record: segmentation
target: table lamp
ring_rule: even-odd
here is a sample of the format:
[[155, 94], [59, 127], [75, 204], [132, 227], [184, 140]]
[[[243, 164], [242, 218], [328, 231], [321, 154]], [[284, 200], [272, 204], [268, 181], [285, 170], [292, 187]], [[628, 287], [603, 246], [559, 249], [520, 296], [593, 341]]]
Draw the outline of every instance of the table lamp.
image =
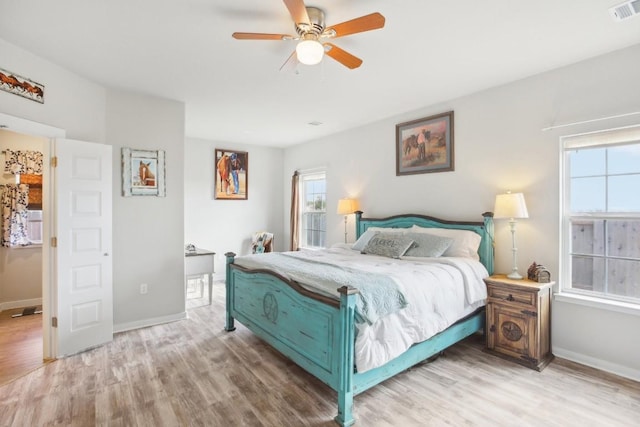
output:
[[356, 199], [345, 198], [339, 200], [337, 210], [337, 214], [344, 215], [344, 240], [347, 244], [347, 219], [348, 215], [352, 214], [359, 209], [358, 202]]
[[516, 193], [506, 192], [508, 193], [496, 195], [494, 211], [494, 219], [509, 219], [510, 228], [512, 236], [512, 272], [506, 276], [509, 278], [519, 280], [523, 278], [518, 272], [517, 267], [517, 250], [515, 236], [516, 219], [524, 218], [528, 218], [528, 213], [524, 197], [522, 193]]

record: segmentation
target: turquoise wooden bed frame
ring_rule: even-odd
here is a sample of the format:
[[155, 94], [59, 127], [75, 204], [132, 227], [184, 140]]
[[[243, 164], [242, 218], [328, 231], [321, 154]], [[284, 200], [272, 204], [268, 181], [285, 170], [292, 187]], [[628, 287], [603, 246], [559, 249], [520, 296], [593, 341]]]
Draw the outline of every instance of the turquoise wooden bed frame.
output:
[[[353, 425], [353, 402], [354, 396], [428, 358], [442, 351], [453, 344], [484, 328], [484, 308], [459, 321], [444, 331], [423, 342], [414, 345], [404, 353], [380, 367], [360, 373], [355, 371], [354, 350], [356, 331], [354, 316], [357, 289], [350, 287], [339, 288], [340, 300], [322, 296], [305, 289], [297, 283], [268, 270], [249, 270], [234, 264], [235, 253], [226, 253], [226, 332], [235, 330], [234, 321], [238, 320], [250, 330], [293, 361], [326, 384], [338, 393], [338, 414], [334, 420], [341, 426]], [[380, 219], [363, 218], [359, 210], [356, 214], [356, 232], [357, 238], [371, 226], [380, 227], [408, 228], [414, 226], [470, 230], [480, 234], [482, 238], [478, 253], [489, 274], [493, 273], [494, 256], [493, 245], [493, 213], [484, 213], [484, 222], [465, 222], [449, 221], [421, 215], [400, 215]]]

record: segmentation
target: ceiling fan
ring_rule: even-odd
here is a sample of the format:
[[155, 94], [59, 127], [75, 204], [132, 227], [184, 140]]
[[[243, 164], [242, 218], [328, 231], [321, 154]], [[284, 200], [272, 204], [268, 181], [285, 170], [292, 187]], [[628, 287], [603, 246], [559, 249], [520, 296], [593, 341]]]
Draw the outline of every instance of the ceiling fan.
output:
[[353, 69], [357, 68], [362, 64], [362, 60], [331, 43], [323, 41], [327, 39], [341, 37], [384, 27], [385, 17], [378, 12], [356, 18], [336, 25], [325, 27], [324, 13], [321, 9], [314, 7], [306, 7], [303, 0], [283, 0], [293, 19], [297, 35], [236, 32], [231, 35], [236, 39], [243, 40], [300, 40], [295, 50], [279, 70], [293, 68], [299, 63], [314, 65], [320, 62], [325, 54], [348, 68]]

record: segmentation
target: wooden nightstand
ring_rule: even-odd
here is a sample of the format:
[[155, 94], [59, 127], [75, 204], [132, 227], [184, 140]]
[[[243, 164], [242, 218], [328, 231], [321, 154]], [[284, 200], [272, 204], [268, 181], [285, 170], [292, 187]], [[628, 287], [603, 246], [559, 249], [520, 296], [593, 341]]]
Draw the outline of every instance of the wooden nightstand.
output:
[[487, 351], [498, 356], [510, 359], [530, 368], [540, 371], [552, 360], [550, 333], [551, 290], [554, 283], [539, 283], [525, 279], [521, 280], [508, 279], [505, 275], [495, 275], [485, 279], [488, 294], [486, 310], [486, 341]]

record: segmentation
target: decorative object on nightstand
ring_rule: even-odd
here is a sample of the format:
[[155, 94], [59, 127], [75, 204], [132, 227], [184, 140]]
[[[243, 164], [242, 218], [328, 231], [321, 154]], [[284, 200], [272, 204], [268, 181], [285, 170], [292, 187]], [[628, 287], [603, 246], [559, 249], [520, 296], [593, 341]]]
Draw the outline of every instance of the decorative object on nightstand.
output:
[[541, 283], [535, 282], [527, 279], [519, 280], [510, 279], [504, 275], [495, 275], [484, 279], [487, 286], [486, 327], [486, 350], [493, 354], [516, 362], [540, 372], [554, 358], [551, 351], [550, 328], [551, 290], [555, 282]]
[[347, 216], [354, 213], [359, 209], [359, 205], [357, 200], [349, 198], [339, 199], [337, 210], [337, 214], [344, 215], [344, 229], [345, 227], [344, 236], [344, 242], [347, 243]]
[[509, 191], [504, 194], [500, 194], [496, 196], [494, 211], [494, 219], [504, 219], [508, 218], [510, 226], [512, 238], [512, 269], [511, 273], [507, 275], [508, 278], [517, 280], [522, 278], [517, 269], [517, 250], [515, 238], [515, 233], [516, 219], [523, 218], [528, 218], [528, 213], [524, 197], [522, 193], [512, 193]]
[[540, 283], [550, 283], [550, 272], [542, 264], [538, 264], [534, 261], [528, 270], [528, 279]]

